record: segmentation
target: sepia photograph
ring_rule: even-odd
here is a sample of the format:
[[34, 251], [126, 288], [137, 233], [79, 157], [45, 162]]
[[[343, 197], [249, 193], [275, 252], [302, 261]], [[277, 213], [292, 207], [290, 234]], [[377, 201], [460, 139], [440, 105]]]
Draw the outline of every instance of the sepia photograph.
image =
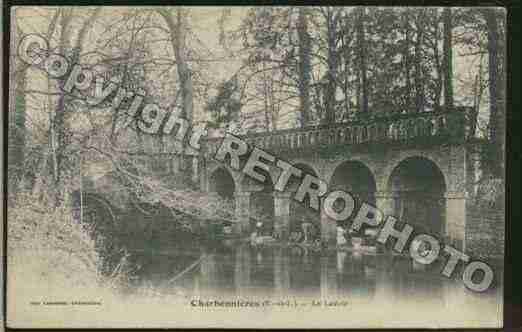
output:
[[431, 328], [502, 328], [504, 312], [506, 77], [506, 9], [502, 7], [239, 6], [15, 6], [9, 7], [9, 30], [5, 34], [8, 109], [4, 113], [7, 143], [6, 182], [6, 325], [11, 328]]

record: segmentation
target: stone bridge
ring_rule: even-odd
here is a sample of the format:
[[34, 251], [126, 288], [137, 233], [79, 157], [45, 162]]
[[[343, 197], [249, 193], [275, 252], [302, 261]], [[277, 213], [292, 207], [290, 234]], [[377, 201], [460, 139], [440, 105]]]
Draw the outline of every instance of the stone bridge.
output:
[[[474, 184], [480, 171], [478, 160], [482, 142], [469, 136], [468, 116], [472, 110], [468, 108], [455, 108], [429, 112], [399, 114], [391, 116], [360, 119], [328, 126], [318, 126], [251, 134], [242, 137], [250, 144], [269, 152], [303, 170], [324, 180], [328, 185], [328, 190], [343, 189], [351, 192], [359, 198], [359, 204], [364, 201], [373, 203], [387, 215], [392, 215], [433, 234], [439, 234], [463, 249], [465, 245], [466, 223], [466, 212], [469, 196], [476, 189]], [[285, 234], [305, 221], [315, 224], [323, 239], [332, 243], [336, 238], [336, 224], [323, 213], [316, 212], [292, 199], [291, 192], [296, 189], [295, 183], [286, 193], [275, 192], [272, 188], [279, 175], [277, 167], [272, 168], [268, 180], [263, 184], [257, 183], [243, 174], [212, 159], [223, 139], [213, 138], [205, 140], [199, 161], [198, 180], [202, 190], [233, 200], [242, 232], [247, 233], [252, 229], [252, 214], [273, 221], [273, 229], [276, 233]]]

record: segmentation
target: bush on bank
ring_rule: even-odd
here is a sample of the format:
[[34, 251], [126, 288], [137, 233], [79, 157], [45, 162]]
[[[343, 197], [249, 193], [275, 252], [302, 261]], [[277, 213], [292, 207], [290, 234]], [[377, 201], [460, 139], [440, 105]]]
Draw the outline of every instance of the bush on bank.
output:
[[57, 291], [80, 289], [112, 290], [121, 286], [132, 276], [125, 254], [110, 274], [101, 274], [103, 260], [96, 248], [94, 240], [88, 235], [88, 231], [81, 225], [74, 222], [71, 209], [66, 205], [55, 208], [44, 199], [29, 193], [19, 193], [15, 199], [9, 202], [8, 209], [8, 220], [7, 263], [9, 271], [8, 276], [17, 276], [11, 281], [14, 289], [29, 287], [40, 288], [41, 294], [47, 295]]

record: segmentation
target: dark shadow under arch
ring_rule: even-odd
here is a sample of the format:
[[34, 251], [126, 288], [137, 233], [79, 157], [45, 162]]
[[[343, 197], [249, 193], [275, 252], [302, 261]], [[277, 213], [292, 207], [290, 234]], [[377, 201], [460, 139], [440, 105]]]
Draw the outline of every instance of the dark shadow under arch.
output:
[[421, 231], [442, 235], [444, 231], [445, 217], [445, 200], [444, 195], [446, 191], [446, 185], [443, 173], [437, 165], [432, 161], [424, 157], [416, 156], [404, 159], [393, 170], [388, 180], [387, 186], [387, 190], [393, 194], [394, 198], [392, 207], [394, 216], [405, 222], [415, 225]]
[[228, 170], [224, 167], [220, 167], [213, 171], [209, 178], [209, 192], [216, 193], [221, 197], [228, 200], [233, 199], [236, 188], [234, 180], [232, 176]]
[[352, 193], [355, 197], [358, 203], [367, 202], [375, 205], [376, 180], [370, 169], [362, 162], [351, 160], [350, 161], [346, 161], [337, 166], [330, 180], [329, 187], [329, 191], [342, 190]]

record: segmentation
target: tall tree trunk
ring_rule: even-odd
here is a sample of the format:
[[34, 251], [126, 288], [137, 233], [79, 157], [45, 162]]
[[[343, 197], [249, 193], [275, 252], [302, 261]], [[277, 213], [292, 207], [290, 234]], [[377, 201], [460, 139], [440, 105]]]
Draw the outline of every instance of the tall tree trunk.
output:
[[[358, 114], [363, 114], [363, 104], [362, 89], [360, 64], [359, 55], [357, 55], [356, 63], [359, 67], [355, 69], [355, 79], [356, 99], [356, 110]], [[359, 54], [359, 51], [357, 51], [357, 54]]]
[[[16, 193], [18, 186], [18, 180], [27, 175], [28, 170], [24, 169], [25, 159], [26, 139], [25, 135], [26, 127], [26, 103], [27, 69], [31, 66], [18, 60], [17, 56], [13, 56], [10, 60], [10, 75], [13, 85], [10, 89], [12, 95], [9, 96], [9, 107], [8, 111], [9, 117], [9, 142], [11, 147], [8, 152], [8, 156], [9, 168], [14, 171], [8, 174], [15, 174], [15, 177], [9, 177], [9, 193]], [[54, 33], [61, 11], [62, 10], [56, 9], [50, 20], [45, 39], [50, 40]], [[12, 48], [15, 48], [16, 42], [23, 36], [23, 32], [17, 24], [13, 20], [13, 32], [11, 36]], [[33, 170], [30, 170], [31, 176], [30, 182], [33, 182]], [[15, 8], [15, 13], [12, 17], [17, 17]], [[34, 170], [34, 173], [39, 173], [39, 170]], [[48, 108], [52, 108], [51, 102]], [[48, 165], [46, 162], [41, 164]]]
[[[67, 145], [65, 122], [66, 104], [67, 106], [66, 96], [63, 92], [58, 98], [58, 101], [52, 116], [50, 137], [51, 141], [52, 160], [53, 170], [54, 190], [55, 206], [60, 206], [64, 198], [63, 194], [64, 186], [63, 188], [62, 178], [64, 163], [66, 156], [65, 149]], [[65, 54], [70, 48], [70, 37], [71, 33], [70, 28], [70, 24], [72, 17], [73, 9], [61, 9], [60, 32], [59, 47], [58, 45], [59, 54]], [[60, 90], [63, 90], [64, 81], [57, 83], [60, 84]]]
[[345, 118], [349, 118], [351, 109], [350, 108], [350, 101], [351, 97], [350, 90], [350, 53], [348, 49], [349, 41], [347, 41], [346, 32], [342, 38], [343, 59], [344, 61], [344, 69], [343, 90], [345, 99], [344, 103], [345, 111], [345, 115], [344, 113]]
[[262, 61], [263, 73], [262, 86], [263, 92], [264, 114], [265, 125], [265, 129], [267, 132], [271, 130], [271, 126], [270, 105], [270, 98], [268, 86], [268, 78], [269, 80], [267, 73], [265, 69], [266, 67], [266, 63]]
[[442, 67], [440, 59], [439, 50], [438, 39], [439, 41], [438, 27], [436, 28], [435, 39], [433, 45], [434, 58], [435, 64], [435, 72], [436, 74], [435, 83], [436, 81], [434, 103], [435, 109], [439, 109], [441, 105], [441, 100], [443, 85], [443, 78]]
[[272, 131], [276, 131], [278, 127], [279, 115], [279, 102], [277, 101], [276, 92], [274, 88], [274, 78], [270, 75], [269, 81], [270, 107], [270, 112], [272, 128]]
[[416, 96], [415, 101], [416, 111], [419, 112], [423, 111], [424, 107], [424, 101], [425, 97], [424, 90], [424, 83], [422, 69], [422, 47], [424, 35], [424, 20], [425, 16], [423, 11], [418, 15], [416, 24], [417, 34], [415, 44], [414, 59], [415, 57], [415, 92]]
[[[63, 92], [59, 97], [51, 122], [51, 144], [53, 172], [55, 189], [55, 203], [57, 207], [63, 202], [65, 193], [63, 181], [64, 163], [67, 157], [66, 149], [70, 142], [67, 134], [67, 130], [65, 121], [66, 113], [66, 107], [69, 103], [69, 97]], [[60, 54], [66, 54], [71, 47], [70, 43], [71, 39], [71, 23], [73, 16], [73, 9], [61, 9], [61, 26], [59, 46], [58, 45]], [[84, 40], [88, 31], [101, 11], [101, 7], [97, 7], [94, 11], [83, 24], [79, 31], [77, 39], [73, 49], [71, 63], [78, 63]], [[64, 82], [59, 82], [62, 92]]]
[[506, 75], [506, 15], [501, 15], [498, 19], [498, 62], [498, 73], [497, 80], [498, 78], [497, 93], [498, 97], [497, 106], [497, 135], [499, 146], [499, 172], [501, 177], [504, 177], [505, 166], [506, 138], [506, 128], [505, 130], [506, 122], [506, 90], [507, 86]]
[[300, 123], [301, 127], [305, 126], [309, 123], [310, 119], [311, 106], [310, 95], [311, 65], [311, 49], [310, 36], [308, 32], [307, 16], [306, 7], [300, 7], [299, 10], [298, 25], [297, 25], [299, 41], [299, 92], [301, 112]]
[[405, 37], [404, 42], [404, 46], [402, 51], [404, 60], [404, 71], [406, 87], [405, 96], [405, 107], [407, 112], [411, 112], [412, 106], [411, 97], [412, 89], [411, 70], [410, 47], [411, 42], [410, 37], [409, 14], [407, 10], [405, 15], [406, 15], [404, 23], [404, 33]]
[[328, 15], [326, 20], [327, 28], [327, 41], [328, 45], [327, 64], [328, 65], [327, 72], [326, 90], [324, 104], [325, 102], [325, 115], [323, 119], [323, 123], [335, 123], [337, 76], [338, 60], [336, 47], [337, 35], [337, 19], [336, 14], [332, 8], [328, 8]]
[[475, 138], [476, 134], [478, 115], [478, 111], [480, 110], [482, 97], [484, 89], [483, 80], [483, 69], [482, 65], [483, 61], [483, 56], [481, 55], [479, 62], [479, 66], [478, 71], [476, 75], [473, 89], [474, 91], [474, 96], [473, 109], [470, 118], [470, 129], [469, 136]]
[[447, 7], [443, 9], [443, 59], [444, 81], [444, 103], [445, 107], [453, 107], [453, 79], [452, 56], [452, 18], [451, 9]]
[[19, 181], [22, 180], [25, 174], [24, 166], [26, 142], [25, 138], [26, 128], [26, 98], [25, 94], [26, 86], [26, 72], [25, 64], [21, 63], [13, 57], [15, 63], [10, 66], [14, 69], [15, 75], [11, 71], [11, 77], [15, 76], [11, 81], [14, 87], [10, 102], [12, 103], [8, 112], [9, 116], [9, 125], [8, 134], [9, 144], [8, 155], [9, 193], [16, 193]]
[[503, 107], [498, 107], [501, 102], [501, 97], [499, 93], [499, 59], [499, 40], [498, 23], [494, 9], [484, 9], [484, 15], [486, 20], [488, 35], [488, 61], [489, 83], [489, 96], [490, 100], [489, 105], [489, 130], [491, 146], [491, 151], [492, 171], [494, 175], [501, 176], [502, 172], [504, 131], [503, 128]]
[[181, 87], [182, 105], [182, 114], [186, 120], [192, 123], [193, 119], [193, 85], [191, 72], [186, 57], [187, 51], [186, 34], [185, 11], [181, 8], [177, 8], [175, 18], [172, 12], [167, 9], [162, 8], [158, 10], [159, 14], [163, 17], [169, 29], [172, 44], [176, 63], [176, 66]]
[[[194, 103], [192, 74], [186, 58], [187, 52], [187, 48], [186, 35], [187, 31], [186, 20], [186, 11], [181, 7], [176, 9], [175, 17], [172, 11], [164, 8], [159, 8], [158, 12], [164, 19], [169, 29], [171, 41], [174, 53], [178, 75], [181, 87], [182, 109], [182, 116], [189, 122], [189, 126], [193, 121], [193, 113]], [[191, 170], [190, 166], [192, 163], [192, 156], [182, 157], [180, 165], [183, 170]], [[192, 179], [191, 171], [183, 173], [186, 179]], [[182, 145], [181, 155], [184, 156], [184, 148]]]
[[365, 19], [365, 8], [361, 7], [358, 14], [357, 25], [356, 32], [357, 30], [357, 51], [359, 63], [359, 80], [360, 94], [361, 94], [359, 103], [359, 111], [363, 113], [363, 114], [367, 114], [369, 110], [368, 89], [367, 71], [366, 56], [366, 43], [364, 23]]

